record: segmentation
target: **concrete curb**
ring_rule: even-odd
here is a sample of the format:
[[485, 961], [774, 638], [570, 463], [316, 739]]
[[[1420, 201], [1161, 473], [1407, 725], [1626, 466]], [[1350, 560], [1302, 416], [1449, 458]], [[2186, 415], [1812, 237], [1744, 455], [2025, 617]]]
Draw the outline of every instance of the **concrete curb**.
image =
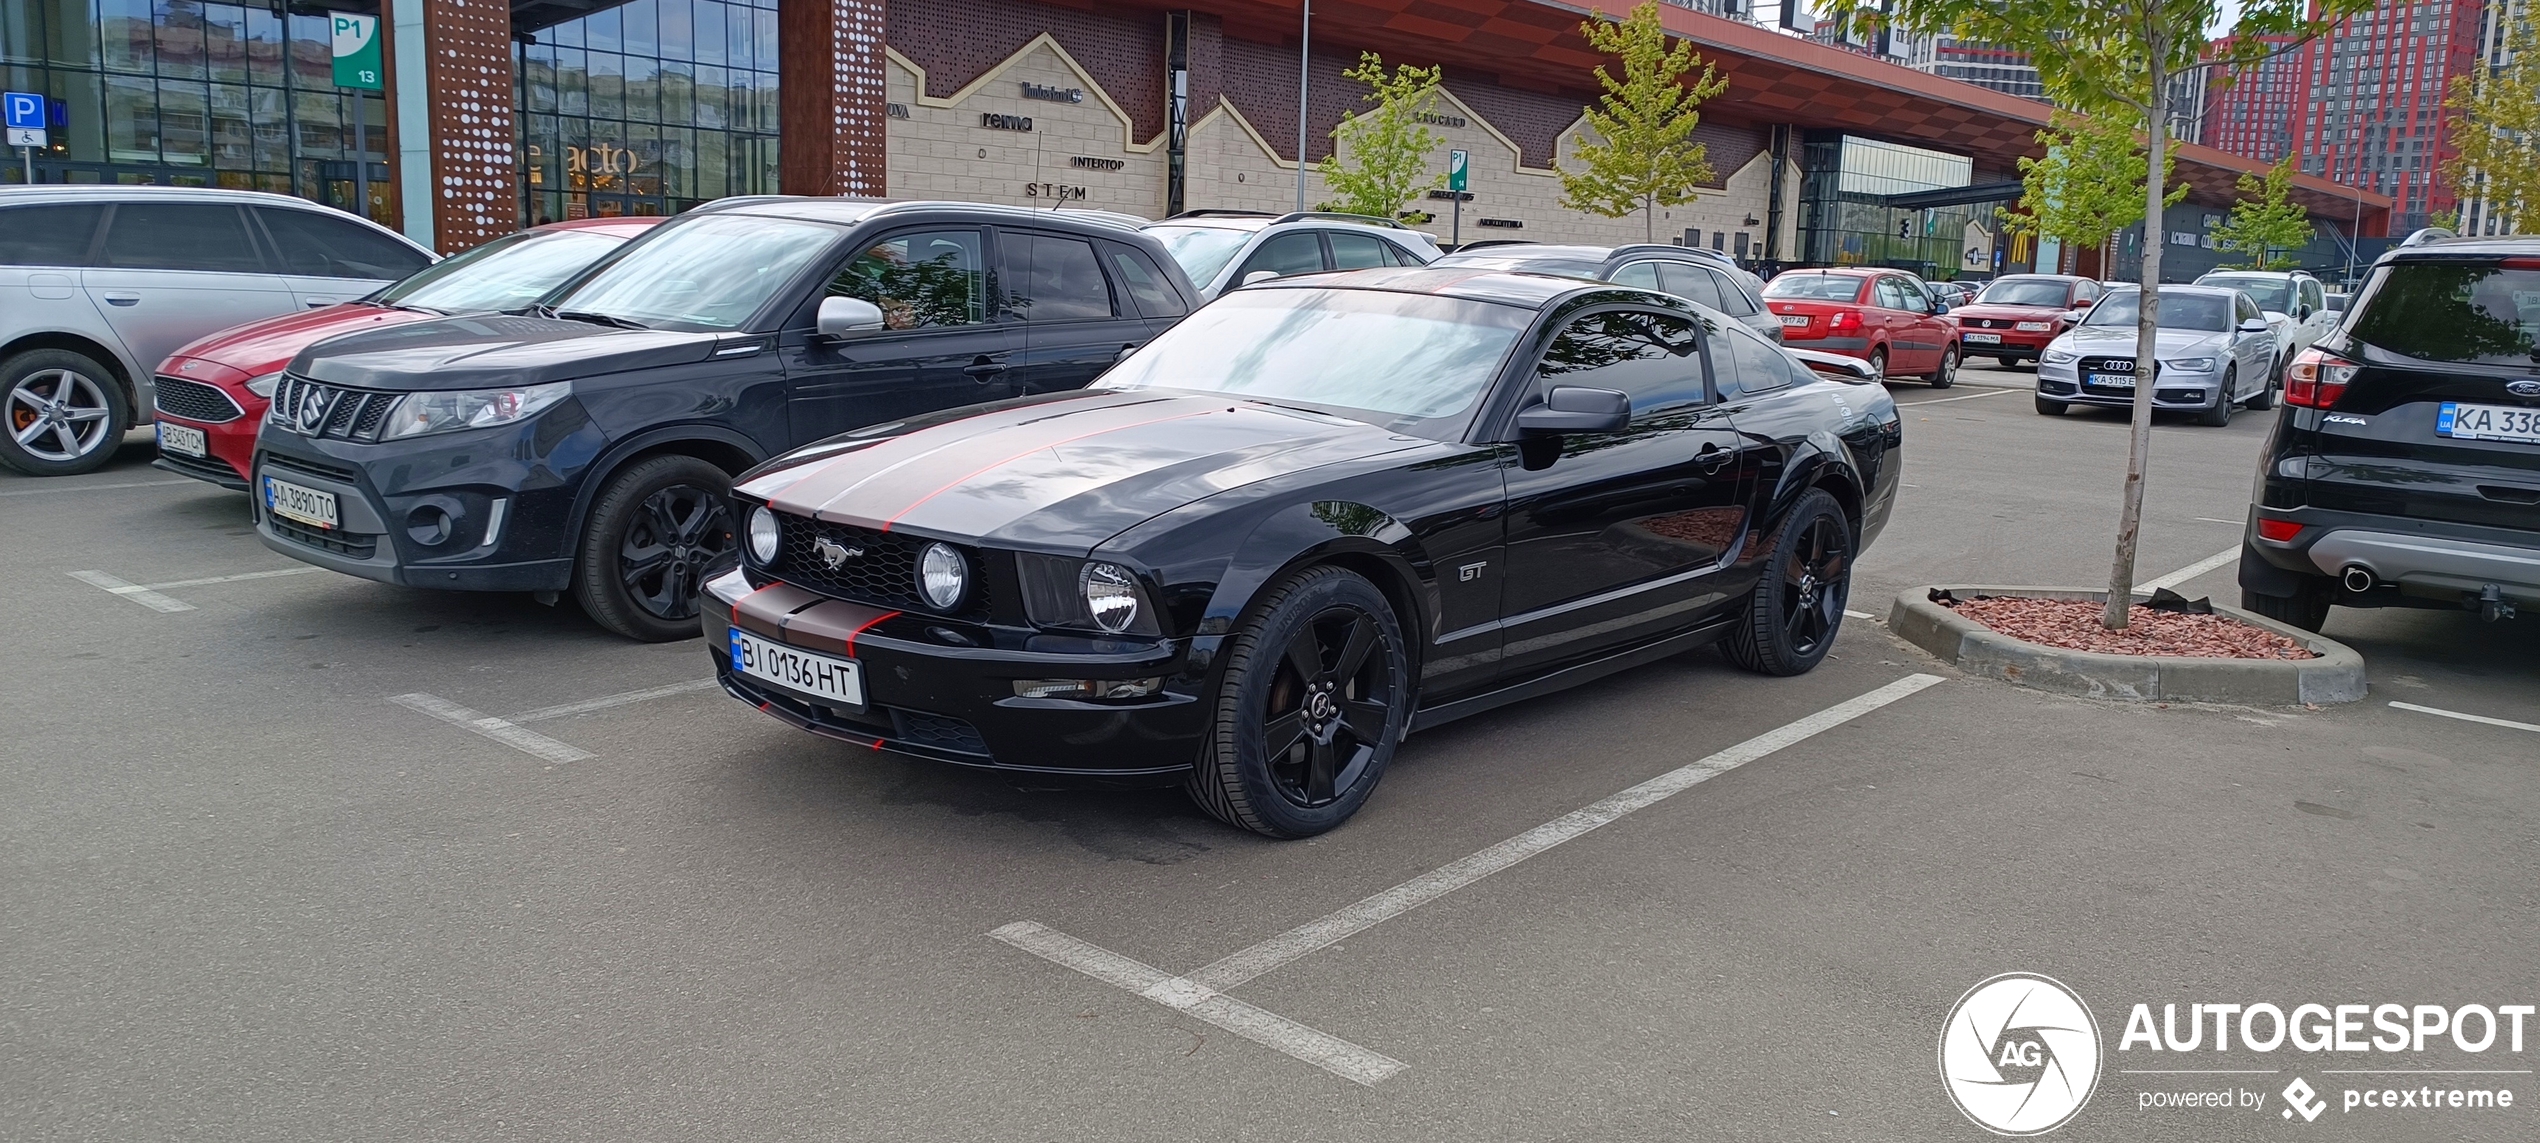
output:
[[[2236, 608], [2214, 603], [2214, 612], [2293, 639], [2320, 657], [2304, 661], [2215, 659], [2168, 656], [2129, 656], [2058, 649], [2010, 638], [1929, 600], [1930, 586], [1899, 594], [1887, 622], [1896, 635], [1969, 673], [2059, 693], [2133, 701], [2201, 702], [2267, 706], [2341, 703], [2361, 700], [2367, 695], [2366, 665], [2359, 654], [2338, 642]], [[1994, 595], [2104, 602], [2107, 593], [2045, 587], [1941, 585], [1957, 596]]]

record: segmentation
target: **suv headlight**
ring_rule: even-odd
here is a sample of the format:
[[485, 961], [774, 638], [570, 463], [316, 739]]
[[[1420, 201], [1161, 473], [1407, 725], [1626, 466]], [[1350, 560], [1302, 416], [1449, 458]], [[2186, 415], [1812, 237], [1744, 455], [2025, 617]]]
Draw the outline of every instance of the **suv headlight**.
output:
[[244, 388], [257, 397], [270, 400], [274, 393], [283, 374], [278, 371], [252, 378], [245, 383]]
[[414, 392], [400, 399], [391, 411], [379, 436], [382, 441], [433, 433], [506, 424], [532, 416], [564, 400], [569, 394], [571, 382], [553, 382], [539, 385], [502, 389]]

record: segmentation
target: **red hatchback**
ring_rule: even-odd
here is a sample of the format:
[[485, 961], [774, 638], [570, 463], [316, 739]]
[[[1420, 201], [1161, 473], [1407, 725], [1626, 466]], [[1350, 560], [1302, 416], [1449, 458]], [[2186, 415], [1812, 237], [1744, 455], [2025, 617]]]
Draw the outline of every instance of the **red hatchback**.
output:
[[2087, 308], [2100, 298], [2106, 287], [2092, 279], [2059, 275], [2017, 275], [2003, 277], [1987, 285], [1969, 304], [1952, 310], [1951, 317], [1957, 324], [1965, 356], [1993, 355], [2004, 367], [2038, 359], [2047, 345], [2079, 319], [2066, 316]]
[[1864, 359], [1882, 381], [1892, 376], [1921, 376], [1938, 389], [1952, 385], [1959, 362], [1955, 328], [1938, 313], [1919, 280], [1898, 270], [1835, 268], [1787, 271], [1768, 282], [1762, 294], [1769, 310], [1782, 322], [1786, 346], [1832, 352]]
[[155, 402], [159, 451], [156, 467], [245, 491], [258, 429], [282, 370], [305, 347], [340, 334], [459, 313], [515, 310], [531, 304], [580, 271], [664, 219], [653, 217], [614, 217], [557, 223], [511, 235], [434, 264], [366, 299], [260, 320], [212, 334], [178, 349], [157, 369]]

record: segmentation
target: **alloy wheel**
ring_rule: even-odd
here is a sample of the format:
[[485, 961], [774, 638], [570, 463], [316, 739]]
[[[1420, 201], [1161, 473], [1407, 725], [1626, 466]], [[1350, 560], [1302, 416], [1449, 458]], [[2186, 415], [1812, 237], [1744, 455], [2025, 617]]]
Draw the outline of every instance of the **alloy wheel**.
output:
[[1886, 378], [1886, 369], [1887, 357], [1884, 350], [1874, 351], [1867, 360], [1871, 370], [1870, 381], [1874, 383], [1884, 382]]
[[1272, 681], [1262, 729], [1264, 756], [1275, 788], [1288, 801], [1307, 808], [1330, 804], [1352, 788], [1376, 754], [1387, 725], [1393, 686], [1382, 630], [1374, 617], [1355, 607], [1341, 605], [1318, 613], [1289, 641]]
[[633, 602], [651, 615], [666, 620], [694, 619], [698, 614], [698, 595], [708, 565], [733, 547], [724, 498], [711, 490], [687, 484], [674, 484], [655, 490], [642, 502], [620, 546], [619, 576]]
[[84, 457], [102, 445], [114, 418], [104, 390], [94, 381], [69, 369], [55, 368], [31, 373], [12, 387], [5, 402], [6, 423], [16, 443], [32, 457], [49, 462], [71, 462]]
[[1780, 619], [1791, 650], [1800, 657], [1811, 656], [1836, 628], [1848, 592], [1849, 536], [1844, 520], [1832, 515], [1818, 515], [1800, 536], [1785, 565], [1785, 582]]

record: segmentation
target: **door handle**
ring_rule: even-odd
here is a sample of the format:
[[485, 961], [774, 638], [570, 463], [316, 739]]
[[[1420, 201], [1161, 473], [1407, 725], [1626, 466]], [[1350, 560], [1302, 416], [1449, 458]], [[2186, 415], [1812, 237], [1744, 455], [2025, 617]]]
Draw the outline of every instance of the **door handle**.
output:
[[1717, 474], [1733, 457], [1733, 452], [1722, 448], [1714, 444], [1706, 443], [1698, 452], [1695, 458], [1695, 464], [1707, 474]]
[[141, 295], [129, 293], [103, 293], [102, 297], [111, 304], [119, 306], [135, 306], [141, 301]]
[[341, 299], [329, 298], [305, 298], [304, 302], [305, 308], [316, 309], [338, 304]]
[[985, 355], [981, 355], [962, 370], [977, 382], [984, 383], [1005, 372], [1010, 368], [1006, 363], [992, 359]]

